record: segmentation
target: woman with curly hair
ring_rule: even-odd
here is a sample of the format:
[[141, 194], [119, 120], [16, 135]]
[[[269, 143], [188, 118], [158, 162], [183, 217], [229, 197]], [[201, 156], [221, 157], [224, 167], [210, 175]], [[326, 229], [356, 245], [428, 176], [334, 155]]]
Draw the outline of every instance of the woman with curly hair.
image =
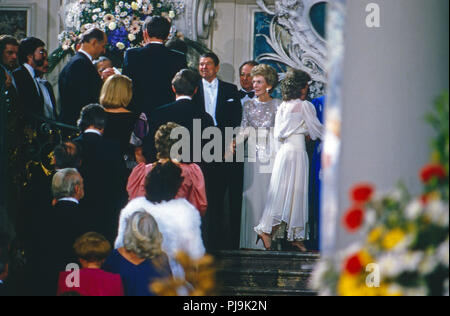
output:
[[[185, 198], [199, 211], [202, 216], [205, 214], [207, 207], [207, 201], [205, 187], [205, 182], [203, 174], [199, 166], [193, 163], [180, 163], [174, 162], [181, 168], [182, 172], [183, 181], [176, 194], [176, 198]], [[173, 145], [178, 142], [178, 139], [172, 139], [170, 136], [173, 129], [182, 127], [175, 123], [169, 122], [159, 128], [155, 135], [155, 145], [157, 152], [158, 163], [162, 163], [171, 160], [171, 150]], [[134, 168], [128, 180], [127, 189], [129, 200], [146, 195], [145, 185], [146, 177], [154, 167], [156, 163], [147, 164], [141, 163]]]
[[259, 223], [255, 228], [258, 238], [262, 240], [266, 249], [271, 249], [272, 238], [284, 238], [285, 234], [294, 247], [303, 252], [307, 250], [303, 242], [309, 238], [308, 217], [308, 186], [309, 162], [305, 144], [305, 138], [307, 134], [313, 139], [322, 138], [323, 132], [323, 126], [318, 120], [314, 106], [306, 100], [311, 78], [307, 73], [299, 70], [289, 71], [281, 86], [284, 101], [280, 106], [276, 115], [274, 131], [275, 138], [279, 143], [279, 149], [276, 156], [264, 213]]

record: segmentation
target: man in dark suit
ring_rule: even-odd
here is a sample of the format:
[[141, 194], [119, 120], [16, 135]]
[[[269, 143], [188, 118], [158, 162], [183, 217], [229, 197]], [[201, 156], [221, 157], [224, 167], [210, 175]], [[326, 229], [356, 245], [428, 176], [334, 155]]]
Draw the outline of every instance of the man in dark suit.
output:
[[67, 124], [75, 126], [81, 110], [85, 106], [92, 103], [98, 103], [103, 82], [99, 75], [97, 70], [93, 63], [94, 60], [98, 59], [101, 55], [105, 53], [105, 48], [107, 44], [107, 37], [105, 33], [98, 29], [94, 28], [87, 31], [82, 35], [81, 42], [81, 48], [77, 53], [64, 68], [60, 74], [59, 79], [59, 89], [61, 100], [61, 108], [60, 121]]
[[45, 46], [44, 42], [37, 38], [31, 37], [21, 40], [19, 48], [19, 61], [22, 66], [13, 72], [14, 79], [17, 87], [18, 101], [23, 110], [27, 114], [33, 114], [43, 116], [44, 110], [44, 100], [42, 92], [37, 81], [38, 76], [40, 75], [36, 70], [36, 68], [43, 65], [47, 59], [48, 55]]
[[125, 191], [127, 178], [125, 162], [121, 153], [119, 143], [102, 137], [106, 121], [106, 113], [101, 105], [95, 104], [91, 104], [82, 109], [78, 125], [82, 133], [80, 137], [73, 140], [80, 145], [82, 153], [80, 172], [84, 178], [85, 190], [86, 194], [82, 204], [85, 208], [91, 212], [91, 217], [92, 221], [95, 225], [94, 231], [98, 232], [104, 235], [110, 242], [114, 241], [117, 233], [118, 217], [120, 211], [128, 199]]
[[77, 170], [68, 168], [60, 170], [54, 175], [52, 180], [53, 206], [50, 206], [47, 211], [40, 214], [41, 220], [34, 223], [40, 229], [39, 233], [35, 235], [36, 243], [29, 255], [32, 264], [31, 268], [31, 285], [33, 294], [37, 295], [56, 296], [58, 273], [65, 270], [67, 265], [78, 262], [73, 250], [73, 245], [77, 239], [83, 234], [92, 230], [90, 219], [90, 215], [79, 205], [84, 196], [84, 186], [83, 179]]
[[18, 61], [18, 57], [19, 43], [14, 37], [6, 35], [1, 35], [0, 38], [0, 84], [4, 84], [4, 87], [8, 93], [10, 98], [12, 94], [16, 94], [16, 84], [12, 72], [19, 66]]
[[[196, 149], [201, 152], [201, 134], [204, 129], [210, 126], [215, 126], [212, 117], [204, 111], [199, 110], [199, 107], [194, 104], [192, 100], [198, 89], [198, 83], [200, 79], [199, 75], [195, 71], [184, 69], [176, 74], [172, 82], [172, 89], [176, 96], [176, 101], [166, 105], [159, 107], [152, 112], [150, 116], [149, 133], [144, 140], [144, 154], [148, 162], [156, 161], [156, 153], [154, 139], [155, 134], [159, 127], [169, 122], [174, 122], [184, 127], [189, 131], [190, 137], [190, 154], [188, 160], [182, 160], [185, 162], [201, 162], [201, 156], [194, 160], [194, 150]], [[199, 120], [199, 124], [200, 139], [195, 140], [199, 144], [198, 148], [194, 148], [194, 139], [197, 135], [194, 134], [194, 120]]]
[[[206, 243], [209, 250], [224, 249], [239, 249], [243, 177], [243, 163], [235, 162], [226, 162], [220, 161], [209, 164], [205, 176], [209, 207], [207, 213], [209, 217], [206, 235]], [[217, 74], [220, 68], [219, 59], [214, 53], [206, 53], [200, 57], [199, 70], [202, 80], [195, 101], [200, 110], [205, 111], [213, 117], [215, 126], [219, 128], [222, 134], [222, 157], [231, 144], [227, 144], [225, 128], [234, 128], [240, 126], [242, 118], [242, 107], [236, 86], [218, 79]], [[227, 221], [224, 205], [226, 199], [229, 203], [229, 221]], [[221, 229], [224, 222], [227, 227]], [[230, 234], [225, 239], [223, 234]], [[224, 197], [228, 191], [228, 198]]]
[[181, 54], [172, 51], [164, 46], [164, 41], [166, 41], [170, 32], [171, 24], [166, 18], [155, 16], [146, 18], [143, 28], [144, 39], [146, 46], [142, 48], [131, 49], [126, 52], [123, 67], [123, 74], [129, 77], [133, 80], [133, 99], [130, 108], [133, 112], [139, 113], [143, 112], [148, 115], [156, 108], [174, 101], [174, 95], [171, 89], [171, 82], [176, 73], [182, 69], [187, 68], [185, 57]]

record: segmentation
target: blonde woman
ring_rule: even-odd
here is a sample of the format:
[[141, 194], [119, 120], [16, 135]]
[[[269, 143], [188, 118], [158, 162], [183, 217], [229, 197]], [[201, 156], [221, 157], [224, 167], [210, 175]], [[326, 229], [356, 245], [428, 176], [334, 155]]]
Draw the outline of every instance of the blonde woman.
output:
[[103, 136], [107, 139], [111, 139], [119, 142], [122, 154], [127, 156], [126, 160], [134, 156], [134, 150], [130, 144], [130, 139], [138, 118], [138, 116], [127, 109], [128, 106], [132, 98], [132, 81], [128, 77], [121, 75], [113, 75], [106, 80], [101, 91], [100, 102], [107, 114], [107, 118]]

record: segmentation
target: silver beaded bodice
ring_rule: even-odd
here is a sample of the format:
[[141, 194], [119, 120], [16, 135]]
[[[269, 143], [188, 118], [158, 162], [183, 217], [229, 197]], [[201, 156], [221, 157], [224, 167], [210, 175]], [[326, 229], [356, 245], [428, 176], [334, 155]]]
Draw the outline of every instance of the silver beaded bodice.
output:
[[248, 127], [259, 128], [267, 128], [274, 127], [275, 119], [277, 111], [279, 104], [281, 104], [281, 100], [277, 99], [273, 99], [268, 102], [260, 102], [255, 98], [248, 101], [244, 104], [243, 115], [243, 119], [241, 125], [244, 128]]
[[[254, 129], [257, 133], [257, 139], [252, 141], [247, 142], [246, 151], [246, 157], [251, 157], [255, 155], [261, 158], [264, 157], [270, 157], [273, 150], [272, 146], [273, 140], [273, 134], [271, 130], [274, 126], [278, 107], [281, 103], [281, 100], [277, 99], [273, 99], [268, 102], [260, 102], [255, 98], [244, 103], [243, 118], [241, 126], [246, 137], [250, 136], [249, 129]], [[261, 139], [262, 133], [266, 129], [266, 133], [263, 139]], [[250, 146], [256, 151], [252, 154], [252, 150]]]

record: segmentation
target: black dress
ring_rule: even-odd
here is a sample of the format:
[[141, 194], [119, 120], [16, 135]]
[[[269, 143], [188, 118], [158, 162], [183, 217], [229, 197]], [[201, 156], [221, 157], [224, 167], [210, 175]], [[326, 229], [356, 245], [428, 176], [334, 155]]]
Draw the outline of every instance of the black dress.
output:
[[134, 157], [134, 153], [131, 145], [130, 144], [130, 138], [133, 131], [138, 118], [137, 114], [131, 112], [127, 112], [115, 113], [107, 112], [107, 119], [106, 124], [103, 135], [105, 139], [110, 139], [119, 142], [122, 155], [127, 155], [130, 157]]

